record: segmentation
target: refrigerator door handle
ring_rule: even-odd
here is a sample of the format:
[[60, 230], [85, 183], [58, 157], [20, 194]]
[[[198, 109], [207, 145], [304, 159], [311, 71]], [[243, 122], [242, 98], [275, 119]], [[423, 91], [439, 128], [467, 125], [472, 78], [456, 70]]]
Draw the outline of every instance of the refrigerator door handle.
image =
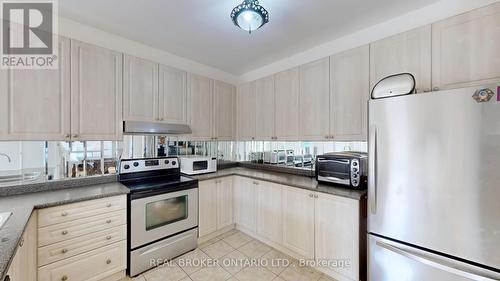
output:
[[428, 256], [419, 253], [409, 248], [407, 249], [384, 242], [380, 241], [375, 242], [377, 245], [395, 253], [403, 256], [413, 260], [456, 275], [461, 276], [468, 279], [480, 281], [492, 281], [499, 280], [499, 276], [494, 273], [490, 273], [483, 269], [477, 268], [471, 268], [466, 266], [462, 263], [452, 262], [452, 260], [443, 258], [439, 258], [439, 256]]
[[377, 204], [377, 166], [376, 168], [377, 162], [377, 130], [375, 126], [370, 126], [369, 151], [369, 156], [368, 187], [368, 191], [371, 214], [376, 214]]

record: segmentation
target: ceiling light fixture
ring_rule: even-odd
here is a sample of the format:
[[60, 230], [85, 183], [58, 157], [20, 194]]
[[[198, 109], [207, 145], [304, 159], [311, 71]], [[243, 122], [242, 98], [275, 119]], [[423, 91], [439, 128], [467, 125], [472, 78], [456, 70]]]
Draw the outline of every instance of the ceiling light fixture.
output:
[[267, 11], [264, 7], [260, 6], [258, 0], [244, 0], [243, 3], [234, 8], [231, 13], [231, 18], [234, 24], [240, 28], [249, 32], [250, 33], [260, 28], [265, 24], [269, 22], [269, 15]]

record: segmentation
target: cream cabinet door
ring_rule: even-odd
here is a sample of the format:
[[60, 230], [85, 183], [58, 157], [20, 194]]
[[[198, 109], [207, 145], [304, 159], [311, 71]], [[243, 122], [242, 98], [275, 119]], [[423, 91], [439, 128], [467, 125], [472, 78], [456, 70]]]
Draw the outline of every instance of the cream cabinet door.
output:
[[190, 124], [192, 131], [192, 137], [195, 139], [210, 140], [213, 136], [213, 80], [201, 76], [190, 74], [188, 78], [188, 98], [190, 106], [189, 112], [190, 120]]
[[217, 188], [216, 192], [217, 196], [217, 230], [218, 230], [231, 225], [234, 223], [233, 212], [233, 177], [225, 177], [216, 180]]
[[275, 136], [280, 140], [298, 140], [299, 136], [299, 71], [297, 67], [275, 74]]
[[256, 185], [254, 180], [248, 178], [236, 176], [234, 184], [234, 201], [235, 219], [235, 223], [242, 227], [246, 230], [252, 233], [256, 233]]
[[217, 229], [217, 199], [218, 197], [216, 180], [209, 180], [207, 181], [200, 181], [199, 184], [199, 236], [202, 237], [208, 234], [215, 232]]
[[239, 86], [237, 92], [237, 135], [238, 139], [243, 140], [251, 140], [255, 138], [256, 127], [255, 116], [255, 83], [254, 82], [250, 83], [246, 83]]
[[168, 66], [160, 65], [159, 68], [159, 117], [161, 122], [180, 124], [187, 124], [187, 72], [173, 68]]
[[131, 121], [158, 121], [158, 64], [153, 62], [132, 56], [126, 55], [124, 57], [123, 82], [123, 119]]
[[283, 190], [283, 245], [292, 251], [306, 258], [310, 259], [314, 259], [314, 247], [315, 243], [314, 239], [315, 211], [315, 201], [313, 193], [309, 191], [290, 187], [284, 187]]
[[335, 55], [330, 58], [331, 86], [330, 111], [330, 131], [336, 141], [367, 141], [367, 117], [368, 107], [367, 103], [370, 95], [369, 84], [369, 46], [367, 45]]
[[382, 79], [388, 76], [403, 73], [410, 73], [415, 75], [417, 92], [431, 91], [431, 26], [428, 25], [375, 42], [370, 45], [370, 90]]
[[351, 263], [351, 267], [338, 267], [324, 268], [329, 274], [336, 279], [343, 280], [347, 278], [350, 280], [359, 280], [359, 202], [351, 199], [325, 194], [317, 193], [317, 198], [315, 204], [315, 256], [318, 261], [335, 260], [347, 260]]
[[301, 139], [306, 140], [323, 140], [329, 138], [330, 128], [330, 119], [329, 115], [330, 107], [330, 82], [329, 66], [330, 68], [329, 58], [325, 58], [320, 60], [300, 66], [300, 80], [299, 109], [299, 117], [300, 115], [299, 126], [300, 130], [299, 134]]
[[500, 54], [499, 50], [500, 42], [500, 2], [495, 4], [447, 19], [432, 25], [432, 79], [433, 87], [437, 89], [447, 89], [458, 88], [497, 83], [500, 81]]
[[215, 119], [214, 126], [215, 130], [214, 135], [218, 140], [233, 140], [235, 135], [235, 112], [236, 92], [235, 87], [229, 84], [218, 81], [215, 81], [214, 86], [214, 103]]
[[70, 39], [59, 37], [59, 70], [0, 70], [0, 140], [69, 140], [70, 134]]
[[256, 101], [255, 114], [256, 123], [255, 127], [256, 133], [255, 132], [256, 139], [261, 140], [269, 140], [274, 139], [275, 135], [275, 105], [274, 82], [274, 76], [269, 76], [255, 81], [255, 97]]
[[82, 140], [122, 140], [122, 61], [124, 56], [120, 53], [96, 46], [74, 40], [71, 43], [71, 124], [72, 138]]
[[11, 281], [37, 281], [37, 225], [36, 210], [31, 216], [24, 232], [20, 239], [17, 249], [7, 273]]
[[282, 214], [283, 210], [282, 205], [282, 186], [277, 184], [263, 181], [257, 181], [257, 233], [258, 235], [281, 245], [283, 241], [283, 225]]

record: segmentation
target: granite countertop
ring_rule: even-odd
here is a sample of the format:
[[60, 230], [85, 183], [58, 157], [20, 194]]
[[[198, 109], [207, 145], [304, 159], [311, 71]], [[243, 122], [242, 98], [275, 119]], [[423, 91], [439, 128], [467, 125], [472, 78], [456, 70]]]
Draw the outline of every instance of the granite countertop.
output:
[[318, 183], [315, 178], [301, 175], [296, 175], [248, 168], [242, 167], [236, 167], [234, 168], [223, 169], [214, 173], [192, 176], [190, 176], [200, 181], [234, 175], [242, 176], [258, 180], [262, 180], [308, 190], [344, 197], [356, 200], [361, 200], [367, 194], [366, 190], [361, 191], [349, 189], [333, 185]]
[[[129, 193], [129, 189], [112, 178], [105, 179], [110, 182], [99, 183], [104, 180], [97, 177], [95, 181], [99, 184], [86, 185], [91, 182], [86, 179], [84, 186], [76, 187], [79, 181], [68, 181], [64, 183], [59, 182], [54, 184], [54, 190], [50, 190], [46, 187], [44, 191], [23, 193], [9, 196], [4, 195], [0, 196], [0, 212], [12, 212], [11, 216], [0, 230], [0, 281], [5, 278], [6, 271], [16, 250], [19, 240], [34, 209], [43, 208], [82, 201], [125, 194]], [[69, 185], [64, 188], [64, 184]]]

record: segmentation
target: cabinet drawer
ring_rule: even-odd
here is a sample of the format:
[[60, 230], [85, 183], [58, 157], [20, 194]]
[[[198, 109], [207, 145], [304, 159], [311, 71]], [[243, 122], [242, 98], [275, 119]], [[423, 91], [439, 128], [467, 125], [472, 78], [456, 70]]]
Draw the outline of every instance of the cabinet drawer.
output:
[[39, 248], [38, 251], [38, 266], [42, 266], [64, 259], [96, 249], [121, 241], [126, 240], [127, 236], [127, 232], [126, 225], [123, 225], [104, 230], [79, 237], [67, 240], [57, 243]]
[[126, 241], [121, 241], [84, 254], [79, 255], [57, 262], [39, 268], [38, 275], [38, 281], [59, 281], [63, 280], [72, 281], [95, 281], [100, 280], [120, 271], [126, 269]]
[[74, 238], [99, 231], [126, 224], [126, 210], [120, 210], [110, 213], [104, 214], [90, 218], [86, 218], [40, 228], [38, 231], [38, 245], [40, 247]]
[[76, 219], [91, 217], [105, 213], [119, 210], [126, 209], [126, 196], [117, 196], [75, 203], [54, 207], [38, 210], [38, 226], [41, 227], [60, 223], [73, 221]]

